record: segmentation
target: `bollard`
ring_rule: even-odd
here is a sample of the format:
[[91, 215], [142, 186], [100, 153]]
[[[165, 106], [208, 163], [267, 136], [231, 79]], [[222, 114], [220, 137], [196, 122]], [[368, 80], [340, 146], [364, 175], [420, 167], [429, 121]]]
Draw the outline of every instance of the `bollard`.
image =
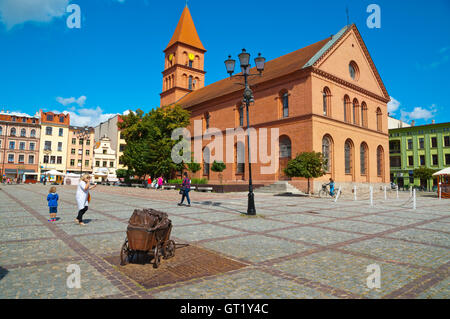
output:
[[442, 196], [442, 190], [440, 186], [439, 188], [439, 200], [441, 200]]
[[370, 186], [370, 206], [373, 207], [373, 186]]
[[398, 200], [399, 197], [399, 189], [397, 184], [396, 189], [396, 196]]
[[385, 202], [387, 199], [387, 190], [385, 185], [384, 187], [384, 196]]
[[335, 199], [334, 202], [338, 202], [337, 201], [341, 193], [341, 185], [339, 188]]
[[416, 210], [416, 191], [414, 188], [413, 193], [413, 210]]
[[356, 189], [356, 185], [354, 185], [354, 201], [358, 200], [357, 199]]

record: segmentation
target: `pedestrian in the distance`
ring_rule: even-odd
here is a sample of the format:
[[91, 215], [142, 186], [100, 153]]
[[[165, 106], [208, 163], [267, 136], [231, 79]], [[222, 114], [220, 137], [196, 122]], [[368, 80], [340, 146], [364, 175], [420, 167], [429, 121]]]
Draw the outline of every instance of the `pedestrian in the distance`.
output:
[[158, 189], [162, 189], [163, 181], [163, 179], [161, 175], [158, 179]]
[[329, 182], [330, 190], [330, 195], [333, 196], [335, 195], [334, 191], [335, 187], [335, 183], [333, 179], [331, 178], [329, 179], [330, 183]]
[[187, 199], [188, 205], [186, 206], [191, 207], [190, 202], [189, 194], [191, 186], [191, 182], [188, 176], [187, 172], [184, 173], [184, 178], [182, 184], [180, 192], [181, 195], [182, 193], [182, 198], [180, 203], [177, 205], [182, 206], [185, 198]]
[[96, 187], [98, 185], [94, 184], [95, 185], [91, 186], [91, 176], [87, 174], [85, 174], [80, 180], [78, 187], [77, 186], [76, 198], [78, 209], [78, 215], [76, 219], [74, 220], [80, 225], [85, 225], [82, 220], [83, 216], [86, 212], [88, 210], [88, 206], [90, 201], [90, 195], [89, 191]]
[[52, 186], [54, 187], [51, 187], [49, 193], [47, 197], [48, 204], [50, 217], [49, 222], [55, 222], [56, 220], [57, 210], [59, 197], [56, 191], [56, 187]]

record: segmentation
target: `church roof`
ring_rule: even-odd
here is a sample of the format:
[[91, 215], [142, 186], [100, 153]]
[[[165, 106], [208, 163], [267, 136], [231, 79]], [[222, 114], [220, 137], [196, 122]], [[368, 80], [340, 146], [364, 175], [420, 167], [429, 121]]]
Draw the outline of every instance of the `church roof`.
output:
[[199, 37], [197, 32], [191, 15], [189, 10], [187, 6], [186, 6], [183, 11], [180, 19], [171, 40], [168, 45], [164, 51], [166, 50], [176, 43], [180, 42], [202, 50], [206, 51]]
[[[277, 58], [266, 62], [264, 71], [262, 77], [254, 77], [250, 80], [252, 85], [264, 82], [302, 69], [315, 55], [322, 48], [333, 38], [329, 37], [325, 39], [301, 49]], [[242, 87], [235, 84], [236, 79], [227, 78], [191, 92], [176, 103], [179, 104], [185, 108], [207, 101], [217, 97], [226, 95], [243, 89]], [[250, 73], [257, 73], [256, 68], [252, 68]], [[237, 66], [240, 64], [237, 61]]]
[[[262, 83], [312, 66], [313, 67], [319, 62], [321, 58], [325, 56], [348, 31], [354, 30], [358, 38], [361, 43], [386, 98], [390, 97], [389, 96], [364, 43], [355, 25], [353, 24], [344, 27], [336, 34], [320, 41], [298, 50], [272, 60], [266, 62], [264, 71], [262, 77], [255, 77], [251, 78], [251, 85]], [[211, 100], [218, 97], [233, 93], [242, 89], [242, 87], [236, 84], [236, 79], [227, 78], [191, 92], [187, 94], [175, 103], [187, 108]], [[256, 68], [252, 68], [250, 73], [257, 73]], [[236, 66], [240, 63], [237, 61]]]

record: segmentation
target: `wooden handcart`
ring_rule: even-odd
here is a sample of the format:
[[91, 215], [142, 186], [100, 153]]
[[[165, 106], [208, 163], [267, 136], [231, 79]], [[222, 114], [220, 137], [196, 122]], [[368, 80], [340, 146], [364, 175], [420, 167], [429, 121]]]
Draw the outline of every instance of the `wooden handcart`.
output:
[[151, 209], [146, 209], [142, 210], [135, 210], [129, 221], [127, 229], [127, 238], [122, 246], [120, 255], [121, 261], [121, 265], [125, 265], [131, 262], [136, 262], [141, 263], [147, 257], [153, 258], [153, 267], [158, 268], [160, 264], [160, 258], [167, 259], [174, 257], [176, 246], [174, 241], [170, 240], [170, 236], [172, 228], [172, 223], [167, 214], [162, 212]]

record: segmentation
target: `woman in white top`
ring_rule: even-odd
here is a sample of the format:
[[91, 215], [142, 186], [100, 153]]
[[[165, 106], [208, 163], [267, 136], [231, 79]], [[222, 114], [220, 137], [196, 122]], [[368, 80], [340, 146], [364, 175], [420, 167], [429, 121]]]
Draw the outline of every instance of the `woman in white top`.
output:
[[74, 220], [81, 225], [86, 225], [82, 222], [82, 218], [84, 214], [88, 209], [89, 197], [89, 190], [90, 190], [96, 187], [95, 183], [91, 188], [90, 179], [90, 175], [86, 174], [81, 177], [78, 187], [77, 186], [76, 198], [78, 209], [78, 215], [76, 219]]

